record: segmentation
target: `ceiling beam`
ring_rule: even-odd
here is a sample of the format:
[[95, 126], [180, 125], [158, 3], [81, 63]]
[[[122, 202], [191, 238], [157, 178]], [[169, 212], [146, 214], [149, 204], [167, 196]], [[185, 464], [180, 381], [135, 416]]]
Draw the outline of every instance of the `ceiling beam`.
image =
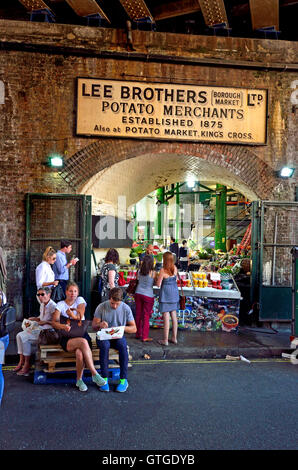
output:
[[148, 19], [153, 23], [154, 23], [154, 19], [144, 0], [119, 0], [131, 20], [136, 21], [138, 21]]
[[279, 0], [249, 0], [250, 9], [251, 15], [252, 26], [253, 30], [269, 27], [274, 27], [277, 32], [279, 29]]
[[104, 12], [95, 0], [65, 0], [68, 4], [74, 11], [77, 15], [82, 17], [86, 17], [90, 15], [98, 15], [105, 20], [110, 23], [110, 21]]
[[157, 6], [153, 8], [153, 16], [156, 21], [188, 14], [194, 13], [200, 10], [199, 0], [180, 0], [178, 1], [173, 1], [169, 3]]
[[211, 27], [220, 24], [225, 24], [228, 28], [228, 21], [226, 12], [224, 2], [223, 0], [199, 0], [200, 5], [205, 22], [207, 26]]
[[19, 0], [19, 1], [27, 10], [28, 11], [33, 12], [37, 10], [46, 10], [44, 9], [51, 11], [51, 10], [46, 3], [42, 0]]

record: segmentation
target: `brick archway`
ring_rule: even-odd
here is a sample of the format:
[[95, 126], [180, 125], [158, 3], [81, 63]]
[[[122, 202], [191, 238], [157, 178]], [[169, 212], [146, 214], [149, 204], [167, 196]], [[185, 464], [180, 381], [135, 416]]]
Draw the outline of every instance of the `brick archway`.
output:
[[[246, 146], [214, 144], [146, 141], [113, 139], [100, 139], [88, 145], [76, 153], [67, 160], [61, 175], [77, 192], [86, 192], [82, 190], [91, 179], [104, 170], [108, 171], [114, 164], [123, 163], [145, 162], [154, 156], [154, 183], [152, 183], [151, 191], [159, 186], [183, 180], [177, 179], [177, 175], [201, 168], [205, 171], [209, 171], [209, 180], [214, 169], [219, 183], [230, 185], [238, 189], [244, 188], [242, 192], [252, 199], [271, 199], [274, 187], [274, 171], [254, 153], [254, 149]], [[138, 175], [142, 168], [140, 163], [136, 169]], [[169, 170], [165, 176], [162, 172], [166, 168]], [[172, 180], [175, 173], [176, 181]], [[230, 184], [229, 179], [236, 184]], [[157, 181], [156, 175], [160, 175]]]

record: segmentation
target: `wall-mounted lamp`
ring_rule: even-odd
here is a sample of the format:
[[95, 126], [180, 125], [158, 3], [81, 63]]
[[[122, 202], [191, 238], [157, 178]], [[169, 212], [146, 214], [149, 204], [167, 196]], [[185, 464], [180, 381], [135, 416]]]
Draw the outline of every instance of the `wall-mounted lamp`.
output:
[[295, 169], [296, 168], [292, 168], [285, 166], [284, 166], [277, 172], [277, 176], [283, 178], [291, 178], [293, 176]]
[[64, 159], [62, 155], [56, 153], [52, 153], [48, 158], [48, 164], [51, 168], [55, 168], [60, 169], [58, 168], [63, 168], [64, 164]]

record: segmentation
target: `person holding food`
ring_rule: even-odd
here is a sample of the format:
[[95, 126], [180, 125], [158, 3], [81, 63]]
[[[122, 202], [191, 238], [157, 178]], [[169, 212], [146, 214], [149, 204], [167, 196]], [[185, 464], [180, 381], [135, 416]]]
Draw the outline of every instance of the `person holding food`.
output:
[[58, 285], [59, 281], [55, 279], [55, 275], [52, 266], [56, 260], [56, 250], [50, 246], [48, 246], [43, 254], [42, 262], [37, 266], [35, 272], [37, 289], [48, 286], [49, 287], [54, 287]]
[[[109, 293], [109, 300], [106, 301], [98, 305], [95, 311], [92, 326], [95, 331], [108, 328], [114, 328], [124, 326], [124, 333], [136, 333], [137, 330], [134, 318], [130, 307], [122, 301], [123, 297], [123, 291], [119, 288], [112, 288]], [[101, 374], [105, 381], [104, 385], [99, 388], [103, 392], [109, 392], [108, 373], [109, 351], [110, 347], [119, 350], [120, 376], [120, 382], [116, 389], [117, 392], [125, 392], [128, 387], [127, 375], [128, 369], [128, 360], [127, 343], [125, 338], [123, 335], [121, 338], [108, 340], [101, 340], [96, 338], [97, 344], [100, 350], [100, 360]]]
[[[51, 287], [40, 287], [38, 290], [37, 295], [40, 305], [40, 315], [37, 317], [31, 317], [27, 319], [28, 326], [25, 320], [24, 324], [28, 327], [24, 331], [20, 332], [16, 335], [16, 340], [19, 357], [19, 362], [14, 371], [19, 375], [28, 376], [30, 369], [30, 360], [32, 344], [37, 344], [39, 335], [42, 330], [53, 328], [52, 323], [52, 318], [56, 308], [56, 303], [51, 300]], [[30, 327], [33, 321], [37, 323], [35, 327]]]
[[60, 337], [60, 344], [66, 352], [75, 352], [76, 358], [76, 368], [77, 378], [76, 385], [81, 392], [85, 392], [88, 388], [82, 379], [85, 365], [89, 368], [92, 376], [92, 381], [99, 387], [105, 383], [105, 382], [95, 369], [92, 354], [90, 347], [91, 339], [86, 331], [83, 336], [71, 337], [62, 333], [64, 329], [68, 334], [72, 327], [70, 324], [70, 320], [77, 320], [79, 325], [85, 318], [85, 308], [87, 304], [83, 297], [79, 296], [79, 289], [76, 283], [72, 282], [69, 282], [66, 287], [66, 299], [57, 303], [55, 311], [53, 315], [53, 326], [57, 331], [62, 330]]
[[71, 253], [72, 249], [72, 242], [68, 240], [62, 239], [60, 245], [60, 250], [57, 251], [56, 256], [56, 260], [53, 265], [53, 269], [55, 276], [55, 280], [59, 280], [59, 282], [63, 290], [64, 294], [65, 294], [66, 287], [69, 280], [69, 268], [76, 265], [78, 258], [74, 258], [68, 263], [66, 255]]

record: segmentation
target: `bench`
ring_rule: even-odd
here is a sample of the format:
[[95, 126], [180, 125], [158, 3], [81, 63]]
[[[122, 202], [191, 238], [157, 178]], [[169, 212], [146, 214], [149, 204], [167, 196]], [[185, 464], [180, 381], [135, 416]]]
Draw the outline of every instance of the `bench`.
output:
[[[37, 353], [34, 377], [34, 383], [73, 383], [75, 379], [62, 377], [62, 372], [64, 376], [66, 373], [76, 371], [76, 359], [75, 352], [68, 352], [64, 351], [60, 344], [54, 344], [52, 345], [40, 345]], [[117, 380], [120, 376], [119, 359], [119, 355], [117, 350], [111, 348], [109, 351], [109, 371], [113, 380]], [[96, 343], [96, 333], [88, 333], [92, 341], [92, 355], [95, 367], [99, 372], [100, 370], [99, 360], [100, 352]], [[84, 380], [86, 380], [88, 374], [88, 370], [84, 370]], [[129, 361], [133, 359], [130, 354], [129, 355]], [[130, 362], [128, 362], [128, 367], [132, 366]], [[58, 372], [61, 375], [59, 380]], [[127, 345], [128, 353], [129, 353], [129, 347]]]

